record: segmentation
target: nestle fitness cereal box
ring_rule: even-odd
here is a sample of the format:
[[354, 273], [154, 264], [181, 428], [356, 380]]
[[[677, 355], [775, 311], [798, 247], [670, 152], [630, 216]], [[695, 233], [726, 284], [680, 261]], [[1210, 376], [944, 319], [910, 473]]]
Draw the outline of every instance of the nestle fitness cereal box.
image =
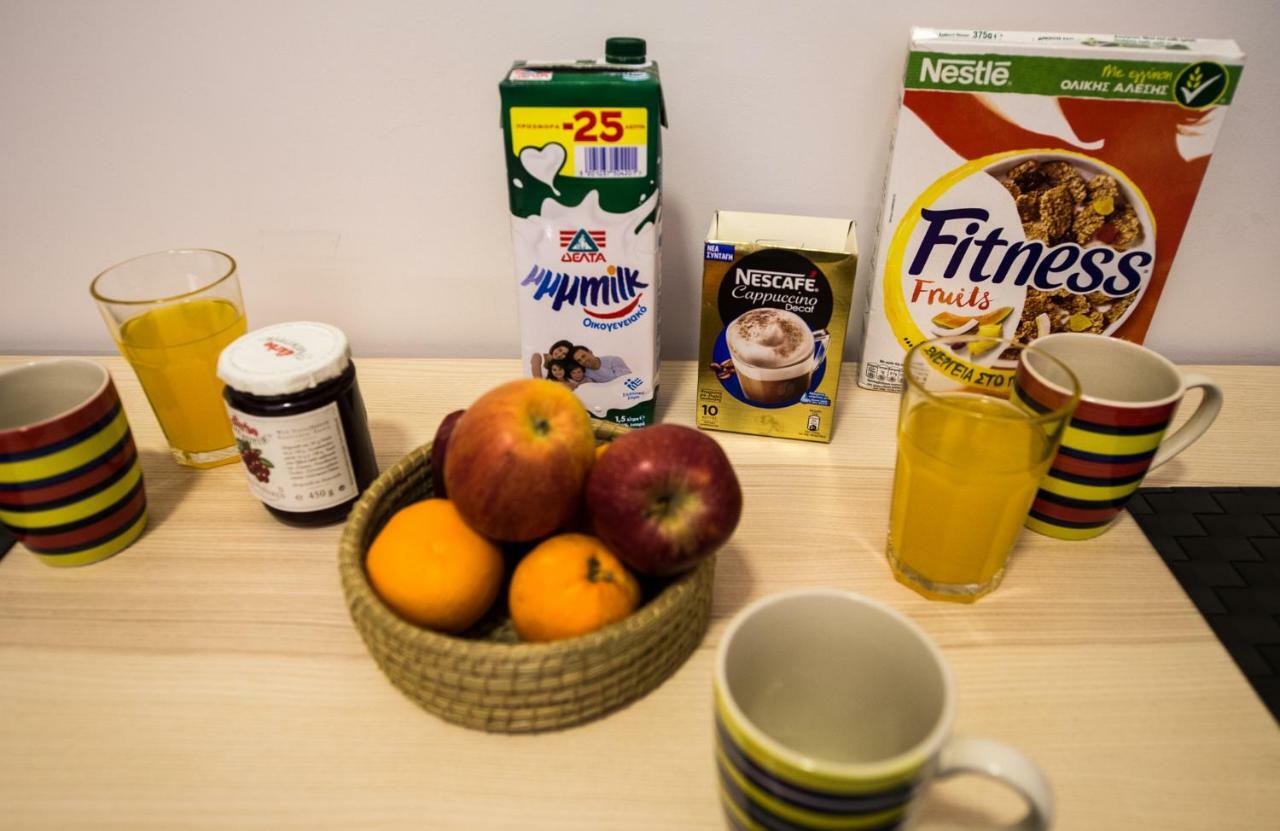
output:
[[[1026, 343], [1051, 332], [1088, 332], [1141, 342], [1147, 331], [1225, 115], [1240, 80], [1244, 57], [1234, 41], [913, 29], [870, 289], [859, 385], [875, 389], [899, 389], [905, 349], [939, 335], [972, 333]], [[1003, 358], [979, 339], [962, 358], [985, 366]]]

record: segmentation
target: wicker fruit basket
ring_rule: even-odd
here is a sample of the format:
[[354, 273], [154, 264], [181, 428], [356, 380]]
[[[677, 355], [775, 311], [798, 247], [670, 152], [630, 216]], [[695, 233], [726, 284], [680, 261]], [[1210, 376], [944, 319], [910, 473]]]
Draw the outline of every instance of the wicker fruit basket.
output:
[[[562, 728], [596, 718], [645, 695], [673, 673], [698, 646], [707, 629], [711, 609], [714, 557], [674, 580], [646, 587], [646, 602], [628, 618], [587, 635], [548, 644], [517, 643], [504, 609], [499, 607], [466, 638], [433, 632], [406, 622], [385, 606], [373, 591], [364, 568], [365, 552], [381, 527], [400, 508], [433, 495], [429, 443], [410, 453], [373, 483], [351, 511], [339, 545], [339, 572], [349, 611], [372, 656], [395, 687], [425, 709], [449, 721], [471, 728], [497, 732], [530, 732]], [[597, 440], [606, 443], [627, 430], [622, 426], [594, 421]]]

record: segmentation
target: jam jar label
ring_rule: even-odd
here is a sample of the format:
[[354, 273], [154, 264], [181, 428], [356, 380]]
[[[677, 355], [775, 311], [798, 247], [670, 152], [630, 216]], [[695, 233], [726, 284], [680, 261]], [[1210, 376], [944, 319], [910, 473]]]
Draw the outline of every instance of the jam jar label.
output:
[[247, 472], [251, 491], [264, 503], [279, 510], [291, 512], [311, 512], [339, 505], [354, 498], [359, 492], [336, 402], [320, 408], [291, 416], [266, 418], [249, 414], [228, 406], [232, 429]]

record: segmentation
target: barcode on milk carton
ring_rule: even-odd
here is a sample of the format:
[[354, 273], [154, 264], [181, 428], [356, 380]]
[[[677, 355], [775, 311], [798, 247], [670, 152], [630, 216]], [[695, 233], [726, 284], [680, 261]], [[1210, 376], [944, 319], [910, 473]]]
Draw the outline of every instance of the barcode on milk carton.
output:
[[602, 178], [613, 177], [633, 177], [646, 175], [646, 154], [640, 152], [643, 148], [635, 146], [590, 147], [576, 146], [575, 151], [575, 167], [577, 176]]

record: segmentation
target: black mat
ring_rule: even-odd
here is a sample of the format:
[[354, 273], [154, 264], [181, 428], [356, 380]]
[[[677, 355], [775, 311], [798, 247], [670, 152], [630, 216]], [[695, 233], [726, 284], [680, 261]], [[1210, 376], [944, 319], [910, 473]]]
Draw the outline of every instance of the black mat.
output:
[[1280, 722], [1280, 488], [1141, 488], [1130, 502], [1127, 508], [1271, 712]]
[[12, 546], [16, 544], [16, 540], [9, 534], [5, 528], [0, 527], [0, 558], [2, 558]]

